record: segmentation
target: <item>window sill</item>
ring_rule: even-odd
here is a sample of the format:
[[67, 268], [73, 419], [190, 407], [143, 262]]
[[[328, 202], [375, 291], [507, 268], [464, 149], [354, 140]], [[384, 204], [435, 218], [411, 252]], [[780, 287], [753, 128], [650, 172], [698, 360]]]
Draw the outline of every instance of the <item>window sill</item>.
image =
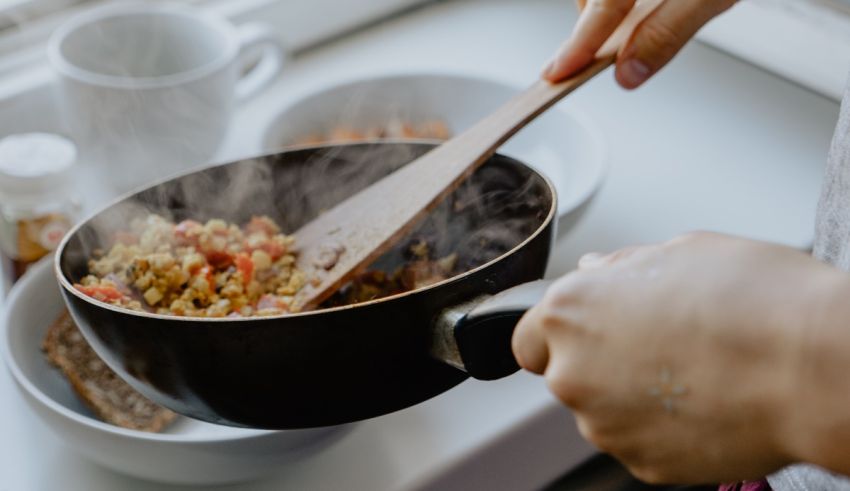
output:
[[698, 34], [698, 39], [730, 54], [777, 74], [834, 100], [841, 99], [850, 69], [850, 15], [844, 15], [831, 7], [811, 0], [745, 0], [736, 5], [732, 10], [711, 23]]
[[[281, 34], [281, 39], [290, 50], [299, 50], [386, 16], [429, 0], [371, 0], [365, 4], [350, 2], [346, 0], [313, 0], [309, 2], [283, 2], [276, 0], [194, 0], [191, 2], [219, 12], [235, 23], [258, 21], [274, 25]], [[104, 2], [91, 2], [27, 23], [23, 29], [0, 36], [0, 103], [7, 97], [19, 92], [22, 86], [32, 88], [44, 84], [50, 75], [46, 65], [45, 46], [50, 33], [72, 14]], [[332, 11], [337, 15], [327, 15]]]
[[[834, 15], [835, 11], [812, 0], [743, 0], [728, 13], [711, 23], [699, 33], [698, 39], [734, 56], [784, 77], [834, 100], [840, 101], [850, 65], [850, 15], [843, 17]], [[354, 4], [345, 0], [315, 0], [309, 3], [283, 2], [275, 0], [195, 0], [219, 11], [236, 23], [258, 20], [271, 23], [279, 28], [285, 43], [293, 50], [299, 50], [389, 14], [430, 0], [379, 0]], [[44, 44], [51, 30], [77, 8], [28, 24], [25, 29], [0, 39], [0, 105], [23, 102], [9, 99], [40, 93], [50, 80], [51, 74], [44, 61]], [[331, 11], [339, 13], [343, 8], [345, 15], [325, 15]]]

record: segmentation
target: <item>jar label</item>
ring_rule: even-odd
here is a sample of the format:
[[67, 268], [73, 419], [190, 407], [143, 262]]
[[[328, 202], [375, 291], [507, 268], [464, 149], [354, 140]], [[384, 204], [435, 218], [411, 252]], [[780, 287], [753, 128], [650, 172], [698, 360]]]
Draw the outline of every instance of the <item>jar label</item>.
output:
[[70, 229], [70, 220], [62, 214], [51, 214], [32, 219], [18, 221], [17, 252], [17, 259], [27, 262], [35, 262], [56, 248], [64, 235]]
[[69, 229], [69, 223], [62, 217], [64, 219], [50, 221], [44, 224], [39, 233], [38, 242], [43, 248], [49, 251], [55, 250], [60, 244], [62, 239]]
[[6, 220], [0, 217], [0, 265], [7, 284], [13, 283], [25, 273], [27, 268], [56, 249], [71, 226], [71, 218], [61, 213], [52, 213], [32, 218], [13, 220]]

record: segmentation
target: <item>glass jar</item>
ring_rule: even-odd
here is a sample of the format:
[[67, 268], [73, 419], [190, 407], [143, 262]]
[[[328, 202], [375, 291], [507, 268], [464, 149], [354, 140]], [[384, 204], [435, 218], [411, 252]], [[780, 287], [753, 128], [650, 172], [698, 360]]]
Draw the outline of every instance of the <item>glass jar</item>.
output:
[[76, 148], [71, 141], [58, 135], [43, 133], [30, 133], [9, 136], [0, 140], [0, 255], [5, 291], [26, 272], [27, 268], [57, 248], [65, 234], [75, 222], [80, 212], [80, 203], [74, 187], [74, 175], [77, 153]]

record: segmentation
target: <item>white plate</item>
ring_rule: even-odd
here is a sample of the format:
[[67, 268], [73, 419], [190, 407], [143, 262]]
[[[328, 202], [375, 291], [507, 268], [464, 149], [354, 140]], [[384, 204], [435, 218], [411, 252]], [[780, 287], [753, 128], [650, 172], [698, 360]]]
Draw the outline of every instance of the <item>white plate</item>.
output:
[[[335, 84], [318, 90], [283, 109], [264, 131], [262, 141], [263, 151], [273, 151], [292, 144], [309, 135], [328, 133], [332, 128], [343, 127], [362, 130], [385, 126], [389, 121], [398, 120], [415, 124], [438, 119], [447, 124], [453, 134], [457, 134], [496, 109], [522, 89], [491, 80], [457, 75], [419, 74], [384, 76]], [[603, 181], [607, 171], [607, 157], [601, 134], [587, 118], [569, 105], [568, 101], [544, 114], [504, 145], [500, 152], [518, 159], [547, 175], [555, 185], [558, 194], [559, 232], [563, 234], [573, 226]]]
[[120, 428], [97, 420], [78, 398], [60, 372], [48, 364], [40, 348], [46, 330], [65, 308], [53, 272], [52, 261], [48, 259], [34, 267], [13, 289], [5, 304], [6, 312], [0, 332], [0, 352], [26, 401], [38, 417], [74, 450], [102, 465], [122, 473], [149, 480], [182, 484], [209, 485], [243, 481], [257, 478], [285, 468], [286, 462], [307, 457], [346, 434], [351, 425], [313, 429], [285, 431], [263, 431], [221, 426], [181, 417], [164, 433], [154, 434]]

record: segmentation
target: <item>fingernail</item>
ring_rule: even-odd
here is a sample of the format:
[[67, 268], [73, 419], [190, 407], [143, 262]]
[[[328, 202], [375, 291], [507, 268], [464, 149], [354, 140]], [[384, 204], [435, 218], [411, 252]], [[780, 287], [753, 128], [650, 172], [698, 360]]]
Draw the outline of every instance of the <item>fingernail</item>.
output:
[[583, 255], [579, 260], [578, 264], [579, 268], [587, 268], [596, 266], [603, 262], [603, 260], [606, 256], [603, 254], [594, 252]]
[[628, 88], [634, 88], [639, 86], [649, 78], [651, 71], [650, 67], [638, 59], [633, 58], [625, 62], [620, 69], [620, 80]]

